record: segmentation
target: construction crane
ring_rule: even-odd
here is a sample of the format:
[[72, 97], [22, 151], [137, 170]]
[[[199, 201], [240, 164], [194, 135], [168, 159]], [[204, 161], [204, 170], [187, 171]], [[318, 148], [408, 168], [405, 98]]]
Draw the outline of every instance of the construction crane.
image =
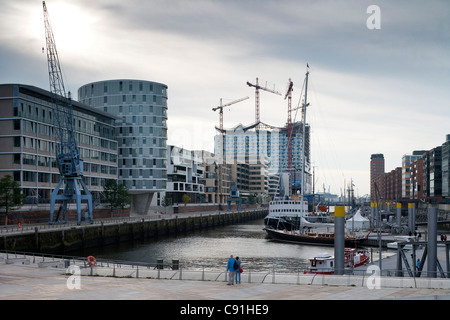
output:
[[224, 155], [223, 142], [224, 138], [223, 119], [223, 108], [229, 106], [230, 106], [239, 102], [249, 99], [249, 97], [245, 97], [228, 103], [224, 105], [222, 103], [222, 99], [220, 99], [220, 106], [211, 109], [215, 111], [219, 110], [220, 118], [219, 128], [215, 128], [220, 131], [221, 135], [219, 137], [219, 148], [220, 152], [219, 157], [220, 155], [221, 159], [220, 163], [223, 163], [224, 159]]
[[230, 106], [239, 102], [249, 99], [249, 97], [245, 97], [231, 102], [223, 105], [222, 103], [222, 99], [220, 99], [220, 105], [217, 107], [211, 109], [214, 111], [220, 110], [219, 111], [220, 117], [219, 130], [223, 135], [223, 108], [226, 107]]
[[279, 95], [281, 95], [282, 94], [274, 90], [268, 89], [270, 88], [260, 86], [259, 84], [259, 80], [260, 79], [256, 78], [256, 84], [253, 84], [247, 81], [247, 85], [250, 87], [255, 87], [255, 122], [259, 124], [257, 126], [258, 130], [261, 127], [259, 121], [260, 123], [260, 105], [259, 90], [263, 90], [269, 92]]
[[[76, 141], [73, 126], [72, 104], [70, 92], [66, 93], [54, 37], [45, 1], [43, 1], [43, 7], [45, 31], [50, 89], [52, 96], [52, 106], [54, 111], [55, 131], [55, 140], [56, 162], [60, 175], [60, 180], [50, 197], [50, 224], [57, 223], [66, 223], [67, 204], [72, 200], [76, 201], [78, 219], [76, 224], [81, 224], [81, 204], [82, 200], [87, 200], [88, 206], [89, 221], [93, 224], [92, 207], [92, 197], [83, 180], [83, 162], [80, 158], [80, 153]], [[56, 200], [63, 200], [55, 222], [53, 218]], [[63, 185], [64, 185], [63, 193], [58, 193]]]
[[291, 105], [292, 99], [293, 83], [291, 79], [289, 79], [285, 96], [285, 101], [287, 98], [288, 102], [288, 116], [287, 123], [288, 145], [288, 172], [290, 172], [292, 167], [292, 115], [291, 117], [292, 111], [292, 103]]

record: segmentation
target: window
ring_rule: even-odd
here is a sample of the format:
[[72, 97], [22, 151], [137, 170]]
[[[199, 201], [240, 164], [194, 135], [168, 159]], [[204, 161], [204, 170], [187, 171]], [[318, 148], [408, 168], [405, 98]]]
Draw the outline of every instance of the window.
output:
[[14, 147], [20, 147], [21, 145], [21, 141], [20, 137], [16, 136], [15, 138], [14, 136]]
[[20, 130], [21, 128], [21, 123], [20, 119], [14, 119], [13, 122], [13, 129], [16, 130]]

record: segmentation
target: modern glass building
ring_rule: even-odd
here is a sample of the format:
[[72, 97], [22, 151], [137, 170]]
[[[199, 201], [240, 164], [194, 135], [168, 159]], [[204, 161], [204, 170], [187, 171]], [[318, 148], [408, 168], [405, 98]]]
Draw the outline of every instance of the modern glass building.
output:
[[[50, 194], [60, 181], [60, 176], [56, 163], [55, 150], [56, 128], [54, 122], [55, 115], [52, 103], [52, 94], [48, 91], [32, 86], [20, 84], [1, 84], [0, 89], [0, 177], [11, 175], [20, 185], [29, 202], [49, 202]], [[81, 157], [84, 163], [84, 181], [95, 199], [103, 189], [105, 179], [117, 179], [117, 143], [115, 139], [115, 117], [108, 113], [73, 101], [73, 126]]]
[[[267, 161], [267, 168], [263, 170], [268, 173], [265, 185], [269, 184], [270, 176], [279, 176], [279, 174], [289, 171], [288, 164], [288, 128], [257, 129], [257, 123], [254, 124], [246, 127], [239, 125], [232, 129], [226, 130], [221, 134], [215, 136], [215, 153], [219, 159], [223, 159], [223, 163], [233, 164], [234, 163], [246, 163], [250, 165], [257, 165]], [[298, 122], [293, 124], [291, 155], [292, 153], [291, 178], [292, 189], [296, 190], [300, 189], [302, 184], [301, 171], [303, 166], [302, 161], [302, 148], [303, 144], [302, 123]], [[310, 135], [310, 125], [305, 125], [305, 149], [304, 156], [305, 162], [304, 166], [305, 170], [305, 193], [310, 191]]]
[[[259, 157], [267, 157], [269, 161], [268, 169], [269, 175], [277, 174], [288, 171], [288, 134], [286, 128], [263, 129], [256, 129], [256, 124], [246, 127], [239, 125], [232, 129], [224, 131], [224, 135], [215, 135], [215, 154], [225, 162], [230, 164], [236, 161], [243, 163], [248, 158], [255, 160]], [[301, 122], [297, 122], [293, 125], [292, 144], [292, 161], [291, 170], [296, 171], [301, 171], [302, 166], [302, 149], [303, 141], [302, 126]], [[305, 129], [306, 133], [305, 146], [305, 171], [310, 172], [310, 127], [306, 124]]]
[[155, 192], [160, 192], [166, 190], [167, 180], [167, 98], [167, 85], [161, 83], [141, 80], [120, 79], [95, 82], [87, 84], [78, 89], [78, 100], [83, 103], [114, 115], [120, 118], [116, 123], [116, 138], [118, 145], [118, 159], [119, 181], [126, 185], [133, 196], [133, 209], [140, 214], [148, 212], [152, 198]]

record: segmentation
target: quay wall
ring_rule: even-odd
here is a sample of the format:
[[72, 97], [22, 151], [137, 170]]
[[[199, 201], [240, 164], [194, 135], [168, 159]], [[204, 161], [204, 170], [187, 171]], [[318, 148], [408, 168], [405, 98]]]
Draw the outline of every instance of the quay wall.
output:
[[19, 251], [41, 253], [65, 254], [71, 251], [75, 251], [122, 242], [157, 238], [161, 236], [174, 236], [182, 233], [239, 223], [264, 218], [267, 214], [267, 209], [260, 210], [216, 213], [212, 214], [204, 213], [190, 216], [178, 215], [165, 218], [148, 220], [144, 218], [133, 221], [124, 221], [112, 223], [104, 221], [84, 225], [67, 227], [63, 225], [57, 228], [43, 229], [36, 227], [34, 231], [5, 234], [0, 236], [0, 250]]

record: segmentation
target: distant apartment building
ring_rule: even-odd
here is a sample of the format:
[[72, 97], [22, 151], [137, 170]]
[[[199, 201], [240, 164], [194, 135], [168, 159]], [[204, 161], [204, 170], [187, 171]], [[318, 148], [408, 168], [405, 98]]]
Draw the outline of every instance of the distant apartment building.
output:
[[375, 161], [379, 161], [379, 166], [381, 167], [381, 156], [377, 155], [372, 155], [371, 162], [371, 187], [376, 182], [379, 189], [380, 195], [384, 202], [395, 201], [419, 201], [431, 203], [446, 204], [450, 204], [450, 174], [449, 170], [450, 166], [450, 135], [447, 135], [446, 140], [442, 145], [429, 150], [421, 150], [415, 151], [410, 155], [404, 155], [402, 158], [402, 166], [382, 175], [378, 175], [374, 180], [375, 173], [381, 169], [376, 169]]
[[371, 155], [370, 166], [370, 184], [371, 200], [372, 202], [376, 202], [378, 198], [377, 197], [377, 193], [376, 186], [378, 186], [377, 179], [378, 177], [383, 175], [385, 172], [385, 166], [384, 155], [382, 154], [373, 154]]
[[167, 85], [151, 81], [122, 79], [94, 82], [84, 85], [78, 89], [78, 98], [80, 102], [109, 113], [119, 118], [116, 124], [116, 133], [115, 138], [118, 144], [119, 153], [118, 157], [119, 181], [127, 186], [132, 197], [132, 211], [144, 214], [150, 211], [153, 195], [166, 190], [167, 184], [167, 116]]
[[249, 189], [248, 191], [250, 195], [256, 196], [260, 195], [266, 198], [269, 194], [269, 162], [267, 156], [258, 156], [256, 160], [250, 161], [249, 170]]
[[390, 202], [396, 202], [401, 200], [402, 182], [402, 167], [398, 167], [385, 174], [386, 176], [386, 184], [384, 197], [385, 201]]
[[[28, 200], [34, 202], [49, 202], [50, 194], [60, 181], [60, 177], [56, 162], [55, 149], [56, 137], [55, 114], [52, 103], [52, 93], [36, 87], [22, 84], [1, 84], [0, 89], [0, 177], [10, 175], [19, 183]], [[116, 117], [106, 112], [88, 106], [72, 100], [73, 110], [73, 126], [81, 157], [84, 162], [83, 179], [92, 194], [94, 199], [99, 198], [99, 193], [103, 191], [105, 179], [117, 179], [118, 169], [117, 163], [118, 159], [117, 143], [115, 139], [115, 125]]]
[[433, 199], [432, 203], [433, 202], [440, 202], [442, 195], [442, 148], [443, 147], [439, 146], [423, 153], [423, 171], [426, 176], [424, 183], [424, 197], [430, 200]]
[[[183, 203], [183, 195], [189, 197], [189, 203], [200, 203], [205, 202], [205, 185], [201, 181], [205, 172], [202, 153], [197, 151], [192, 151], [171, 145], [167, 147], [167, 189], [159, 195], [157, 195], [160, 199], [165, 196], [169, 198], [171, 204]], [[153, 205], [160, 205], [160, 203], [153, 203]]]
[[423, 166], [423, 158], [419, 158], [411, 162], [411, 191], [412, 189], [411, 199], [423, 199], [424, 197], [423, 187], [426, 182], [423, 172], [424, 167]]
[[412, 163], [417, 160], [421, 158], [422, 156], [426, 151], [413, 151], [413, 155], [407, 155], [405, 154], [402, 158], [402, 198], [405, 199], [411, 199], [412, 197], [412, 180], [411, 182], [412, 177], [411, 173], [413, 164]]
[[450, 203], [450, 135], [447, 135], [447, 137], [446, 141], [442, 146], [442, 195], [444, 199], [446, 199], [446, 203]]
[[228, 164], [224, 164], [217, 160], [214, 154], [206, 151], [202, 151], [203, 163], [205, 169], [203, 178], [201, 180], [205, 187], [205, 202], [213, 204], [226, 204], [227, 200], [230, 196], [231, 174], [231, 169], [232, 165]]

